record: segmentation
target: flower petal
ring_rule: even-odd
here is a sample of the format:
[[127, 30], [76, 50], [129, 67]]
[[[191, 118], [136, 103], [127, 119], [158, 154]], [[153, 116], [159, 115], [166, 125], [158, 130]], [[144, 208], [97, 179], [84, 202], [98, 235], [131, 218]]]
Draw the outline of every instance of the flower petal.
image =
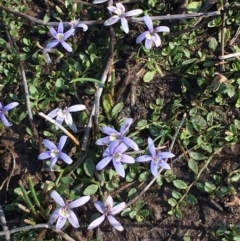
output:
[[132, 157], [128, 155], [122, 154], [121, 158], [121, 162], [128, 163], [135, 163], [135, 159]]
[[60, 21], [58, 25], [58, 31], [56, 32], [60, 33], [63, 33], [64, 30], [62, 21]]
[[67, 220], [67, 218], [59, 216], [59, 217], [56, 224], [56, 229], [58, 230], [62, 229], [65, 224]]
[[107, 1], [109, 0], [94, 0], [93, 3], [94, 4], [99, 4]]
[[109, 135], [116, 134], [114, 135], [119, 135], [120, 133], [116, 131], [116, 130], [112, 128], [107, 126], [103, 126], [101, 129], [101, 131], [105, 134]]
[[65, 40], [71, 36], [72, 36], [75, 31], [75, 29], [72, 29], [68, 30], [68, 31], [64, 33], [63, 40]]
[[52, 35], [53, 38], [55, 38], [57, 34], [56, 30], [52, 27], [49, 29], [51, 35]]
[[126, 18], [121, 18], [121, 24], [122, 28], [125, 33], [129, 33], [129, 29], [128, 22]]
[[112, 159], [112, 157], [107, 157], [103, 158], [97, 165], [96, 168], [97, 170], [101, 170], [109, 164], [109, 163]]
[[86, 24], [80, 23], [79, 24], [78, 23], [76, 27], [83, 28], [83, 30], [84, 32], [88, 30], [88, 26]]
[[158, 152], [157, 155], [163, 159], [167, 158], [171, 158], [175, 156], [175, 155], [170, 152]]
[[43, 139], [43, 143], [47, 148], [51, 150], [52, 149], [57, 150], [58, 149], [54, 143], [46, 139]]
[[74, 112], [81, 111], [86, 109], [86, 106], [85, 105], [77, 104], [79, 105], [74, 105], [70, 107], [67, 108], [67, 112]]
[[151, 167], [150, 168], [153, 175], [156, 176], [158, 175], [158, 166], [153, 160], [150, 165]]
[[70, 164], [74, 161], [67, 155], [68, 154], [62, 153], [59, 155], [59, 158], [63, 160], [65, 163]]
[[117, 10], [118, 9], [120, 9], [122, 13], [125, 13], [125, 8], [123, 4], [121, 3], [116, 3]]
[[68, 219], [71, 224], [74, 228], [79, 228], [80, 227], [79, 222], [77, 218], [75, 213], [71, 210], [69, 210], [68, 209], [69, 215]]
[[58, 160], [58, 157], [55, 157], [51, 159], [50, 167], [51, 171], [54, 165], [55, 165]]
[[153, 159], [152, 156], [146, 155], [142, 155], [144, 156], [140, 156], [136, 158], [136, 162], [144, 162], [149, 161]]
[[64, 118], [63, 117], [58, 115], [56, 119], [56, 122], [61, 125], [62, 125], [62, 124], [64, 120]]
[[153, 41], [151, 38], [151, 40], [147, 39], [145, 41], [145, 48], [147, 49], [151, 49]]
[[69, 52], [72, 52], [72, 47], [67, 43], [64, 41], [62, 41], [60, 42], [63, 47]]
[[117, 9], [115, 6], [114, 6], [111, 5], [107, 7], [108, 10], [113, 13], [116, 13]]
[[122, 162], [118, 162], [114, 161], [113, 162], [114, 167], [117, 172], [121, 177], [125, 177], [125, 171], [122, 164], [120, 163]]
[[89, 201], [90, 197], [91, 196], [85, 196], [81, 197], [72, 202], [68, 204], [68, 206], [70, 209], [75, 208], [81, 206], [87, 202]]
[[137, 37], [136, 42], [138, 44], [143, 41], [146, 37], [147, 34], [149, 34], [149, 31], [146, 31], [142, 33]]
[[110, 212], [111, 215], [115, 215], [120, 212], [125, 208], [126, 204], [125, 202], [122, 202], [114, 206]]
[[53, 110], [46, 116], [48, 116], [53, 119], [54, 118], [57, 116], [60, 109], [61, 108], [57, 108]]
[[105, 202], [105, 206], [110, 206], [111, 210], [113, 206], [113, 198], [109, 195], [106, 200]]
[[69, 136], [62, 136], [59, 141], [58, 148], [58, 150], [62, 151], [63, 148], [65, 144], [68, 137]]
[[125, 13], [126, 18], [127, 17], [139, 15], [144, 12], [142, 11], [144, 10], [138, 9], [134, 9], [136, 10], [132, 10]]
[[164, 26], [160, 26], [158, 27], [157, 27], [154, 29], [156, 33], [157, 32], [170, 32], [170, 31], [169, 27]]
[[151, 18], [147, 15], [143, 17], [145, 23], [149, 30], [149, 31], [153, 31], [153, 24]]
[[73, 121], [71, 114], [67, 112], [65, 118], [65, 120], [66, 124], [70, 127], [72, 131], [76, 133], [77, 132], [77, 128], [74, 122]]
[[109, 26], [114, 24], [121, 18], [119, 16], [115, 15], [109, 18], [109, 19], [104, 22], [104, 26]]
[[46, 46], [46, 49], [50, 49], [56, 46], [59, 42], [58, 40], [54, 40], [50, 41]]
[[138, 145], [131, 139], [127, 137], [123, 137], [122, 140], [122, 141], [125, 145], [130, 147], [136, 151], [140, 150], [139, 149]]
[[131, 118], [127, 118], [122, 125], [120, 130], [120, 134], [123, 135], [129, 130], [129, 128], [131, 125], [133, 121], [133, 119]]
[[158, 34], [156, 32], [154, 35], [154, 40], [153, 40], [157, 48], [158, 47], [161, 45], [161, 40]]
[[107, 156], [111, 156], [115, 154], [116, 153], [117, 153], [116, 149], [118, 148], [120, 142], [117, 140], [113, 141], [112, 141], [109, 146], [104, 152], [104, 156], [109, 155]]
[[0, 116], [1, 119], [4, 125], [4, 126], [9, 127], [13, 125], [7, 120], [6, 116], [2, 113]]
[[124, 228], [123, 227], [113, 216], [109, 215], [107, 217], [110, 223], [113, 227], [119, 231], [123, 231]]
[[160, 163], [158, 163], [161, 168], [166, 169], [171, 169], [170, 165], [166, 162], [162, 160], [160, 161], [158, 162]]
[[93, 229], [98, 226], [104, 221], [105, 217], [105, 215], [103, 215], [93, 221], [88, 227], [87, 229], [89, 230]]
[[50, 152], [48, 151], [41, 153], [38, 157], [39, 160], [42, 160], [51, 158]]
[[5, 106], [2, 110], [3, 112], [8, 111], [11, 109], [12, 109], [18, 105], [20, 104], [17, 102], [13, 102]]
[[97, 200], [94, 204], [96, 208], [100, 213], [104, 213], [105, 211], [105, 206], [102, 202], [98, 201]]
[[128, 148], [128, 146], [127, 146], [123, 143], [119, 144], [121, 145], [117, 145], [113, 153], [121, 153], [125, 152]]
[[61, 207], [65, 207], [66, 205], [64, 201], [60, 195], [59, 195], [57, 191], [53, 190], [51, 193], [51, 197], [53, 198], [55, 202], [59, 204]]
[[61, 208], [62, 207], [58, 207], [58, 209], [57, 207], [51, 215], [49, 219], [50, 224], [54, 224], [52, 223], [56, 222], [57, 218], [58, 220], [59, 215], [59, 211]]
[[156, 156], [156, 152], [153, 140], [150, 138], [148, 138], [148, 147], [150, 152], [152, 156], [152, 157]]
[[97, 145], [108, 145], [111, 141], [110, 142], [110, 137], [109, 136], [102, 138], [98, 139], [95, 143]]

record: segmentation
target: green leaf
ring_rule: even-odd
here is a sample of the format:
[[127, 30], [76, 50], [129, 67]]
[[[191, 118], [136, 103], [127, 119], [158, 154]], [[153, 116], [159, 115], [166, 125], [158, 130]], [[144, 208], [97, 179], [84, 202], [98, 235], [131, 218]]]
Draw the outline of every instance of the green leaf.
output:
[[92, 160], [91, 158], [87, 158], [83, 165], [85, 173], [90, 177], [93, 177], [95, 170], [95, 165]]
[[205, 182], [204, 186], [204, 190], [209, 193], [212, 193], [216, 188], [216, 186], [211, 182]]
[[201, 9], [202, 4], [201, 0], [200, 2], [192, 2], [188, 4], [186, 8], [187, 8], [187, 12], [190, 13], [195, 13], [199, 12], [200, 8]]
[[128, 195], [129, 199], [132, 199], [136, 197], [137, 195], [137, 189], [135, 188], [133, 188], [128, 191]]
[[124, 106], [124, 103], [122, 102], [120, 102], [114, 106], [111, 112], [111, 116], [114, 120], [117, 116], [122, 110]]
[[144, 209], [139, 212], [141, 216], [142, 215], [144, 217], [150, 216], [149, 215], [149, 210]]
[[134, 210], [129, 213], [129, 217], [133, 219], [136, 215], [138, 213]]
[[121, 212], [121, 216], [128, 216], [131, 211], [131, 208], [129, 207], [125, 209]]
[[186, 183], [184, 181], [178, 180], [174, 180], [173, 183], [176, 188], [181, 189], [186, 189], [188, 187]]
[[178, 219], [182, 219], [182, 213], [179, 209], [175, 209], [175, 214]]
[[136, 177], [136, 173], [130, 172], [129, 172], [126, 177], [126, 181], [128, 182], [132, 182], [135, 178]]
[[141, 200], [137, 202], [133, 207], [133, 209], [137, 211], [141, 209], [143, 207], [144, 207], [145, 204], [144, 201]]
[[218, 45], [218, 42], [215, 37], [211, 37], [208, 43], [208, 47], [212, 50], [215, 51]]
[[189, 204], [194, 205], [198, 203], [197, 199], [191, 194], [189, 194], [186, 196], [186, 200]]
[[145, 82], [150, 82], [153, 78], [156, 72], [154, 71], [149, 71], [144, 75], [143, 80]]
[[175, 207], [177, 205], [177, 201], [173, 198], [169, 198], [168, 200], [168, 204], [172, 207]]
[[106, 85], [105, 85], [100, 81], [96, 79], [90, 78], [78, 78], [76, 79], [75, 79], [71, 81], [70, 82], [70, 83], [81, 82], [92, 82], [98, 84], [100, 84], [98, 85], [106, 89], [107, 91], [108, 89]]
[[193, 159], [198, 161], [202, 160], [206, 160], [207, 158], [207, 157], [200, 153], [196, 152], [189, 152], [189, 156]]
[[98, 189], [98, 185], [94, 184], [89, 185], [84, 191], [83, 194], [89, 196], [95, 194]]
[[196, 58], [191, 58], [193, 59], [189, 59], [187, 60], [182, 62], [182, 65], [187, 65], [192, 63], [196, 61], [198, 59]]
[[62, 177], [61, 180], [62, 183], [68, 185], [72, 183], [73, 183], [74, 180], [70, 177]]
[[235, 127], [239, 130], [240, 130], [240, 121], [236, 119], [235, 118], [234, 123]]
[[172, 190], [172, 196], [176, 199], [180, 199], [182, 196], [182, 194], [174, 190], [173, 192]]
[[139, 182], [143, 182], [147, 180], [149, 176], [150, 173], [147, 171], [144, 172], [139, 175]]
[[236, 174], [232, 176], [231, 175], [230, 181], [233, 182], [237, 182], [240, 178], [240, 173], [239, 173], [237, 174]]
[[198, 172], [198, 167], [197, 163], [194, 159], [190, 158], [188, 161], [188, 166], [196, 175]]

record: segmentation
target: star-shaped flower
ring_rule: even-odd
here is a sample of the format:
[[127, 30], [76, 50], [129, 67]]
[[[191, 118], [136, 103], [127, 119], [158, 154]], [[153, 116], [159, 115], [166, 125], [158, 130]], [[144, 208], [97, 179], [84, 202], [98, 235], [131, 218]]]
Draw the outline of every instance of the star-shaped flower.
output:
[[156, 150], [152, 139], [150, 138], [148, 138], [148, 146], [150, 153], [149, 155], [144, 155], [137, 158], [136, 157], [136, 162], [144, 162], [152, 160], [151, 161], [151, 168], [150, 166], [151, 171], [154, 176], [157, 176], [158, 172], [158, 168], [159, 166], [162, 168], [166, 169], [170, 169], [170, 167], [168, 163], [163, 160], [164, 159], [171, 158], [175, 156], [175, 155], [169, 152], [156, 152]]
[[137, 151], [139, 150], [138, 146], [133, 140], [128, 137], [124, 136], [129, 129], [130, 125], [132, 124], [133, 120], [132, 118], [127, 118], [124, 122], [121, 127], [120, 132], [117, 132], [115, 129], [105, 126], [102, 127], [101, 131], [109, 136], [102, 138], [96, 141], [96, 144], [99, 145], [107, 145], [111, 142], [115, 140], [119, 140], [119, 141], [124, 143], [127, 147], [131, 147], [133, 149]]
[[[86, 109], [86, 106], [84, 105], [80, 105], [74, 105], [70, 107], [65, 107], [63, 110], [59, 108], [57, 108], [50, 112], [48, 115], [50, 118], [54, 118], [57, 117], [55, 121], [61, 125], [65, 119], [66, 124], [75, 132], [77, 132], [77, 128], [74, 122], [73, 121], [72, 117], [70, 113], [70, 112], [74, 112], [81, 111]], [[58, 129], [57, 126], [56, 128]]]
[[71, 29], [64, 33], [64, 29], [62, 21], [61, 23], [60, 21], [58, 25], [58, 29], [57, 31], [52, 27], [50, 28], [50, 32], [52, 36], [54, 39], [49, 42], [46, 46], [46, 49], [50, 49], [54, 47], [59, 43], [69, 52], [72, 52], [72, 48], [65, 40], [70, 37], [74, 33], [75, 29]]
[[51, 159], [50, 168], [51, 170], [58, 160], [58, 159], [62, 159], [65, 163], [70, 164], [74, 161], [66, 154], [62, 152], [62, 150], [66, 142], [67, 138], [67, 136], [62, 136], [60, 139], [58, 146], [58, 147], [52, 142], [46, 139], [43, 140], [43, 144], [50, 150], [45, 151], [38, 156], [38, 159], [42, 160], [47, 159]]
[[7, 119], [5, 115], [7, 111], [8, 111], [14, 108], [18, 105], [20, 104], [17, 102], [13, 102], [5, 106], [3, 106], [3, 105], [0, 101], [0, 118], [2, 121], [4, 125], [4, 126], [9, 127], [12, 125]]
[[95, 202], [94, 204], [98, 211], [103, 214], [103, 215], [93, 221], [88, 227], [88, 229], [93, 229], [101, 224], [105, 219], [107, 217], [108, 220], [113, 227], [119, 231], [123, 231], [123, 227], [113, 216], [122, 211], [125, 207], [125, 202], [122, 202], [118, 204], [113, 207], [113, 200], [111, 196], [107, 196], [109, 197], [107, 198], [105, 204], [99, 201]]
[[116, 141], [111, 142], [108, 148], [104, 151], [103, 156], [104, 158], [97, 164], [96, 169], [98, 170], [102, 170], [112, 159], [114, 167], [120, 176], [125, 177], [125, 171], [123, 167], [122, 162], [125, 163], [133, 163], [135, 162], [134, 158], [128, 155], [124, 154], [124, 152], [129, 148], [123, 143], [119, 144], [119, 141], [115, 140]]
[[170, 30], [169, 28], [165, 26], [161, 26], [154, 28], [153, 29], [153, 24], [151, 18], [147, 15], [143, 17], [143, 18], [147, 27], [148, 27], [148, 31], [146, 31], [142, 33], [137, 37], [136, 42], [138, 44], [144, 40], [145, 38], [145, 48], [147, 49], [151, 49], [153, 43], [155, 43], [156, 47], [160, 46], [161, 44], [161, 40], [157, 32], [170, 32]]
[[129, 32], [129, 28], [128, 23], [126, 17], [135, 16], [141, 14], [143, 11], [140, 9], [133, 10], [131, 11], [125, 12], [125, 7], [120, 3], [116, 3], [116, 7], [114, 6], [109, 6], [107, 7], [110, 12], [114, 14], [114, 15], [104, 22], [104, 25], [107, 26], [115, 24], [118, 20], [121, 20], [122, 29], [123, 29], [125, 33], [127, 33]]
[[65, 224], [67, 220], [70, 222], [73, 227], [78, 228], [80, 227], [77, 217], [73, 211], [71, 210], [74, 208], [81, 206], [90, 200], [90, 196], [87, 196], [81, 197], [76, 200], [69, 203], [65, 203], [61, 196], [59, 195], [57, 191], [53, 190], [51, 193], [51, 197], [54, 199], [56, 203], [60, 205], [60, 207], [56, 208], [52, 214], [51, 215], [49, 220], [50, 224], [54, 224], [56, 221], [56, 229], [60, 230]]

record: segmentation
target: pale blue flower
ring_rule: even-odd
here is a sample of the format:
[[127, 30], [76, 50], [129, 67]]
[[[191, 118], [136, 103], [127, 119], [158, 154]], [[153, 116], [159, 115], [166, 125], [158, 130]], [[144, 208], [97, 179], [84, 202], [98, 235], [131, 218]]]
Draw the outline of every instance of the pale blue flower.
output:
[[150, 138], [148, 138], [148, 146], [150, 153], [149, 155], [144, 155], [137, 158], [136, 157], [136, 162], [144, 162], [152, 160], [151, 161], [150, 168], [153, 175], [156, 176], [158, 175], [158, 168], [159, 166], [164, 169], [170, 169], [170, 167], [168, 163], [163, 160], [164, 159], [171, 158], [175, 156], [175, 155], [169, 152], [156, 152], [156, 150], [152, 139]]
[[125, 202], [122, 202], [114, 206], [113, 205], [113, 200], [111, 196], [109, 195], [106, 200], [105, 204], [99, 201], [95, 202], [94, 204], [98, 211], [103, 214], [103, 215], [96, 219], [88, 226], [88, 230], [89, 230], [93, 229], [101, 224], [105, 219], [107, 217], [108, 220], [113, 227], [119, 231], [123, 231], [123, 227], [113, 216], [120, 212], [124, 209], [126, 205]]
[[62, 152], [62, 150], [66, 142], [67, 138], [67, 136], [62, 136], [60, 139], [58, 146], [58, 147], [52, 142], [46, 139], [43, 139], [43, 144], [50, 150], [45, 151], [38, 156], [38, 159], [42, 160], [47, 159], [51, 159], [50, 168], [51, 170], [58, 160], [59, 159], [63, 160], [65, 163], [70, 164], [74, 161], [66, 154]]
[[107, 7], [110, 12], [114, 14], [114, 15], [104, 22], [104, 26], [109, 26], [115, 24], [117, 21], [121, 20], [122, 29], [123, 29], [125, 33], [127, 33], [129, 32], [129, 28], [128, 23], [126, 17], [135, 16], [141, 14], [143, 11], [141, 9], [137, 9], [135, 10], [129, 11], [125, 13], [125, 7], [120, 3], [115, 3], [116, 7], [112, 6], [109, 6]]
[[18, 105], [20, 104], [17, 102], [13, 102], [5, 106], [3, 106], [3, 105], [0, 101], [0, 118], [2, 121], [4, 125], [4, 126], [9, 127], [12, 125], [7, 119], [5, 115], [7, 111], [8, 111], [14, 108]]
[[142, 33], [137, 37], [136, 42], [138, 44], [144, 40], [145, 38], [145, 48], [147, 49], [151, 49], [153, 43], [155, 43], [156, 47], [159, 47], [161, 44], [161, 40], [157, 32], [170, 32], [170, 30], [169, 28], [165, 26], [161, 26], [154, 28], [153, 29], [153, 24], [151, 18], [147, 15], [143, 17], [143, 18], [147, 27], [148, 27], [148, 31], [146, 31]]
[[119, 141], [115, 140], [116, 141], [111, 142], [107, 149], [104, 151], [103, 156], [104, 158], [97, 164], [96, 168], [97, 170], [101, 170], [106, 166], [108, 165], [111, 160], [113, 161], [113, 165], [117, 172], [121, 177], [125, 177], [125, 171], [123, 167], [122, 162], [125, 163], [133, 163], [135, 162], [134, 158], [125, 154], [122, 154], [129, 148], [123, 143], [119, 144]]
[[56, 203], [60, 205], [60, 207], [56, 208], [52, 214], [51, 215], [49, 221], [52, 226], [56, 221], [56, 229], [59, 230], [64, 226], [67, 220], [70, 222], [73, 227], [78, 228], [80, 227], [77, 217], [73, 211], [71, 210], [74, 208], [81, 206], [90, 200], [90, 196], [85, 196], [81, 197], [76, 200], [69, 203], [65, 203], [61, 196], [59, 195], [57, 191], [53, 190], [51, 193], [51, 197], [55, 200]]
[[50, 32], [52, 36], [54, 39], [49, 42], [46, 46], [46, 49], [50, 49], [54, 47], [59, 43], [69, 52], [72, 52], [72, 48], [65, 40], [70, 37], [74, 33], [75, 29], [71, 29], [64, 33], [64, 29], [63, 24], [64, 23], [60, 22], [59, 21], [58, 30], [57, 32], [53, 27], [50, 28]]
[[[74, 122], [73, 121], [72, 117], [70, 113], [70, 112], [74, 112], [81, 111], [86, 109], [86, 106], [84, 105], [80, 105], [74, 105], [70, 107], [65, 107], [63, 110], [59, 108], [57, 108], [50, 112], [47, 116], [48, 116], [53, 119], [54, 118], [56, 117], [56, 122], [62, 125], [63, 121], [65, 121], [68, 126], [76, 133], [77, 132], [77, 128]], [[58, 129], [58, 127], [55, 128]]]
[[138, 145], [131, 139], [127, 137], [125, 137], [126, 132], [128, 131], [131, 124], [132, 124], [133, 120], [132, 118], [127, 118], [124, 122], [121, 127], [120, 132], [118, 132], [114, 129], [106, 126], [101, 127], [101, 131], [109, 136], [102, 138], [96, 141], [96, 144], [99, 145], [107, 145], [111, 143], [112, 141], [117, 140], [124, 143], [127, 147], [131, 147], [133, 149], [137, 151], [139, 150]]

